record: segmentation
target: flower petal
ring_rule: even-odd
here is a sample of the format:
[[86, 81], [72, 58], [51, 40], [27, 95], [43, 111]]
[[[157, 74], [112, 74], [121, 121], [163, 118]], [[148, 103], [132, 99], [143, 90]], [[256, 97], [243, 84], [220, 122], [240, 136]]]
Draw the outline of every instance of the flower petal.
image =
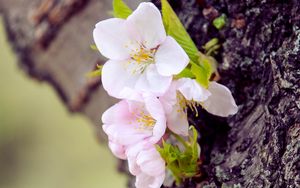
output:
[[104, 88], [108, 93], [110, 96], [121, 99], [134, 93], [133, 89], [139, 76], [138, 74], [134, 74], [126, 67], [129, 63], [130, 65], [129, 60], [120, 61], [116, 61], [110, 60], [104, 64], [102, 71], [102, 83]]
[[138, 126], [135, 124], [113, 124], [109, 126], [105, 126], [105, 130], [104, 128], [105, 133], [109, 136], [109, 139], [116, 143], [117, 143], [121, 144], [125, 146], [134, 144], [138, 143], [143, 140], [151, 136], [153, 132], [149, 131], [142, 131], [138, 130]]
[[155, 176], [150, 176], [144, 173], [141, 173], [136, 176], [136, 182], [135, 184], [136, 188], [160, 188], [162, 185], [164, 181], [165, 177], [165, 173], [158, 174]]
[[187, 118], [187, 116], [181, 107], [177, 104], [177, 105], [174, 106], [172, 112], [167, 114], [167, 125], [170, 130], [175, 133], [179, 135], [186, 136], [188, 136], [189, 124]]
[[178, 89], [186, 99], [190, 101], [193, 100], [199, 102], [205, 101], [211, 94], [210, 92], [198, 84], [196, 80], [188, 78], [182, 78], [177, 81], [178, 86], [177, 84]]
[[124, 146], [123, 146], [119, 144], [117, 144], [113, 142], [109, 141], [109, 145], [108, 143], [110, 149], [115, 156], [121, 159], [125, 160], [127, 158], [125, 154], [125, 150]]
[[166, 120], [165, 113], [163, 107], [158, 98], [148, 93], [144, 93], [143, 98], [144, 96], [145, 102], [145, 106], [147, 110], [150, 114], [156, 121], [156, 122], [153, 128], [153, 135], [150, 142], [151, 142], [154, 144], [158, 142], [162, 137], [165, 133], [166, 129]]
[[229, 89], [223, 85], [219, 84], [215, 82], [211, 82], [208, 88], [212, 95], [206, 100], [204, 102], [202, 106], [210, 113], [218, 116], [225, 117], [237, 113], [238, 109], [238, 108], [232, 95]]
[[127, 18], [127, 22], [132, 28], [132, 30], [135, 30], [137, 35], [138, 40], [147, 48], [150, 49], [155, 48], [166, 39], [166, 33], [163, 25], [162, 18], [160, 12], [157, 8], [153, 3], [149, 3], [143, 2], [145, 3], [140, 3], [140, 4], [136, 10]]
[[166, 92], [170, 85], [172, 80], [172, 77], [170, 76], [163, 76], [158, 73], [156, 68], [155, 65], [152, 64], [148, 66], [140, 76], [139, 79], [136, 84], [136, 89], [139, 91], [153, 92], [156, 96], [160, 96], [164, 94]]
[[155, 55], [155, 61], [159, 74], [160, 74], [164, 76], [169, 76], [173, 75], [178, 74], [188, 65], [189, 61], [189, 59], [187, 55], [180, 45], [171, 37], [169, 35], [164, 42], [160, 45]]
[[137, 164], [139, 165], [141, 170], [145, 173], [150, 176], [155, 176], [158, 174], [164, 173], [165, 171], [165, 161], [163, 160], [158, 152], [155, 147], [153, 147], [151, 148], [146, 150], [142, 150], [138, 155], [136, 161], [137, 159]]
[[128, 109], [129, 107], [127, 101], [123, 100], [112, 106], [108, 109], [102, 114], [102, 122], [105, 124], [122, 123], [127, 123], [131, 122], [133, 118], [131, 113]]
[[98, 22], [100, 23], [97, 23], [93, 33], [94, 40], [98, 49], [102, 55], [110, 59], [117, 60], [121, 60], [128, 59], [130, 56], [131, 51], [132, 53], [132, 49], [137, 49], [139, 46], [130, 35], [128, 29], [127, 30], [128, 27], [125, 20], [117, 18], [110, 18], [112, 19], [108, 19]]
[[[150, 186], [155, 180], [155, 178], [144, 173], [141, 173], [137, 175], [136, 178], [135, 187], [138, 188], [150, 188]], [[160, 186], [156, 187], [154, 188], [160, 188], [158, 187]]]

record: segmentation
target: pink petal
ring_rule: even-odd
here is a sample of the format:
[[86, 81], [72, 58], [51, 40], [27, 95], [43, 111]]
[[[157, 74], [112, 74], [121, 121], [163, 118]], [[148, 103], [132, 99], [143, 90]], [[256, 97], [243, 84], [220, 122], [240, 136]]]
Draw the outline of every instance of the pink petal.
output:
[[117, 144], [113, 142], [109, 141], [109, 145], [108, 143], [110, 149], [115, 156], [121, 159], [125, 160], [127, 158], [125, 154], [125, 150], [124, 146], [123, 146], [119, 144]]
[[137, 144], [138, 143], [146, 138], [150, 137], [152, 134], [152, 132], [148, 130], [148, 131], [139, 129], [138, 125], [137, 125], [133, 123], [131, 124], [114, 124], [110, 125], [105, 129], [105, 133], [109, 136], [109, 139], [115, 142], [126, 146], [129, 145]]
[[187, 55], [180, 45], [171, 37], [169, 35], [164, 42], [160, 45], [155, 55], [155, 61], [159, 74], [163, 75], [164, 76], [169, 76], [178, 74], [186, 67], [189, 62], [189, 59]]
[[189, 122], [188, 124], [187, 116], [183, 110], [179, 105], [175, 105], [173, 108], [172, 112], [168, 113], [167, 116], [167, 125], [170, 130], [175, 133], [179, 135], [186, 136], [188, 136]]
[[140, 3], [140, 4], [136, 10], [127, 18], [127, 22], [132, 28], [136, 33], [137, 35], [138, 41], [142, 42], [145, 47], [146, 45], [146, 48], [151, 49], [157, 47], [160, 43], [164, 41], [166, 37], [166, 33], [163, 24], [160, 12], [154, 4], [150, 3], [147, 3], [143, 2], [145, 3]]
[[150, 114], [156, 121], [156, 122], [153, 128], [153, 135], [151, 139], [151, 142], [155, 143], [159, 141], [165, 133], [166, 129], [166, 120], [165, 113], [163, 107], [158, 98], [148, 93], [146, 94], [144, 94], [145, 102], [145, 106], [147, 110]]
[[155, 176], [158, 174], [164, 173], [165, 171], [165, 161], [163, 160], [158, 152], [155, 147], [153, 147], [147, 150], [144, 150], [139, 153], [137, 157], [137, 163], [140, 167], [141, 171], [145, 173], [150, 176]]
[[[136, 182], [135, 184], [136, 188], [150, 188], [152, 183], [155, 181], [155, 178], [151, 176], [149, 176], [144, 173], [140, 173], [140, 174], [136, 176]], [[154, 187], [156, 188], [160, 188], [160, 186], [158, 187]]]
[[102, 118], [102, 122], [105, 124], [122, 123], [129, 123], [133, 118], [131, 113], [128, 109], [129, 107], [127, 101], [123, 100], [112, 106], [103, 113]]
[[173, 107], [177, 102], [177, 84], [176, 84], [177, 82], [172, 81], [171, 85], [164, 95], [160, 97], [159, 96], [159, 101], [160, 100], [162, 104], [166, 114], [171, 113], [172, 109], [173, 111]]
[[211, 113], [218, 116], [225, 117], [237, 113], [238, 109], [238, 108], [232, 95], [229, 89], [223, 85], [219, 84], [215, 82], [211, 82], [208, 88], [212, 95], [206, 100], [204, 102], [202, 106], [210, 113]]
[[165, 173], [158, 174], [155, 176], [150, 176], [144, 173], [140, 173], [140, 174], [136, 176], [136, 182], [135, 184], [136, 188], [160, 188], [162, 185], [164, 181], [165, 177]]
[[98, 22], [100, 23], [97, 23], [95, 28], [93, 32], [94, 41], [95, 41], [97, 47], [102, 55], [110, 59], [117, 60], [121, 60], [128, 59], [130, 56], [131, 51], [132, 53], [132, 49], [135, 49], [139, 47], [138, 43], [134, 43], [132, 38], [131, 38], [126, 25], [125, 20], [117, 18], [110, 18], [112, 19], [108, 19]]

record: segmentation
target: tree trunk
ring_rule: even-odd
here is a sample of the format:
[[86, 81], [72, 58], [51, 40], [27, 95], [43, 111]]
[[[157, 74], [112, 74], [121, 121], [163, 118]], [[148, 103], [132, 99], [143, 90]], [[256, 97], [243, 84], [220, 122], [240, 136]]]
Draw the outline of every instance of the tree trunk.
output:
[[[220, 118], [210, 115], [202, 110], [199, 119], [190, 115], [190, 122], [196, 126], [200, 133], [199, 141], [202, 149], [201, 157], [203, 162], [201, 166], [203, 177], [186, 181], [182, 187], [287, 187], [300, 187], [300, 86], [300, 2], [293, 0], [282, 1], [278, 0], [244, 0], [243, 2], [235, 0], [175, 0], [170, 2], [199, 48], [212, 38], [217, 37], [221, 42], [222, 48], [216, 57], [219, 63], [218, 69], [221, 76], [220, 82], [230, 88], [239, 107], [239, 113], [229, 118]], [[93, 69], [97, 63], [103, 63], [105, 59], [100, 59], [100, 54], [92, 51], [89, 47], [92, 42], [92, 30], [96, 22], [108, 17], [107, 13], [111, 8], [111, 0], [46, 0], [42, 2], [38, 0], [0, 0], [0, 10], [3, 14], [6, 27], [11, 42], [20, 60], [21, 67], [33, 77], [51, 84], [57, 91], [66, 105], [71, 111], [82, 113], [89, 117], [96, 126], [101, 139], [101, 129], [100, 114], [114, 101], [108, 97], [100, 86], [100, 79], [86, 79], [85, 74]], [[215, 29], [211, 20], [224, 13], [227, 17], [226, 26], [220, 30]]]

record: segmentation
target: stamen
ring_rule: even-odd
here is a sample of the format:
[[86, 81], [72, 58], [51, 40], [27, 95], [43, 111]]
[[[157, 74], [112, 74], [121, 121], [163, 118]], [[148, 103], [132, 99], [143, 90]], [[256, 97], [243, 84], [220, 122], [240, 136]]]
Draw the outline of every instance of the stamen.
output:
[[143, 111], [142, 111], [138, 114], [134, 114], [136, 117], [136, 121], [138, 122], [139, 126], [138, 128], [142, 130], [152, 130], [156, 122], [156, 120], [148, 114], [147, 114]]
[[[143, 44], [142, 43], [138, 49], [136, 49], [132, 50], [132, 53], [130, 55], [131, 59], [134, 60], [135, 65], [133, 71], [132, 69], [132, 74], [141, 73], [146, 69], [149, 64], [154, 63], [154, 56], [157, 49], [155, 48], [150, 50], [146, 49], [145, 45]], [[144, 42], [145, 44], [147, 43], [145, 42]]]
[[197, 102], [192, 100], [186, 100], [184, 96], [179, 92], [177, 92], [177, 99], [179, 106], [180, 109], [176, 110], [186, 117], [188, 108], [189, 108], [194, 112], [196, 117], [198, 117], [199, 113], [198, 115], [198, 111], [197, 107], [201, 104]]

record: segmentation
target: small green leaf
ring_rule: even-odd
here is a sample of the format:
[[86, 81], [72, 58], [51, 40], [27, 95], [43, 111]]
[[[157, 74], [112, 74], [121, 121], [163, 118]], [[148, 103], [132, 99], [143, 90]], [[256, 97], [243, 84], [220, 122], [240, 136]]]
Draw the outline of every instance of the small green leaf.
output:
[[189, 137], [188, 141], [171, 131], [171, 135], [175, 137], [178, 142], [183, 145], [184, 145], [184, 148], [180, 147], [181, 148], [180, 150], [178, 145], [173, 145], [164, 141], [163, 139], [162, 143], [162, 147], [156, 146], [157, 150], [166, 163], [166, 166], [173, 176], [175, 180], [177, 185], [178, 185], [185, 179], [193, 177], [198, 174], [199, 169], [198, 168], [198, 154], [199, 148], [197, 140], [198, 134], [197, 130], [193, 127], [191, 127], [192, 133]]
[[189, 68], [185, 68], [184, 70], [177, 75], [175, 75], [176, 80], [177, 79], [186, 77], [184, 78], [195, 78], [195, 75], [191, 72]]
[[223, 14], [222, 15], [218, 17], [213, 20], [213, 25], [219, 30], [223, 28], [225, 26], [226, 22], [226, 16], [227, 15]]
[[219, 41], [217, 38], [214, 38], [210, 40], [203, 46], [203, 48], [206, 52], [207, 51], [209, 50], [216, 45], [218, 45]]
[[201, 85], [207, 88], [209, 84], [210, 81], [209, 80], [211, 76], [212, 72], [212, 64], [214, 60], [211, 56], [207, 56], [199, 52], [199, 63], [201, 66], [192, 62], [190, 63], [192, 64], [191, 68], [191, 72], [195, 75], [196, 79], [197, 82]]
[[167, 0], [161, 0], [162, 8], [162, 13], [163, 21], [167, 34], [171, 36], [178, 42], [188, 55], [191, 60], [195, 62], [197, 62], [198, 58], [198, 50], [195, 44], [192, 40], [190, 36], [184, 27], [174, 11], [170, 5]]
[[96, 45], [95, 44], [91, 44], [93, 45], [90, 45], [90, 48], [95, 51], [98, 51], [98, 49]]
[[97, 65], [97, 69], [91, 72], [87, 73], [87, 75], [85, 76], [90, 77], [100, 77], [102, 73], [102, 71], [103, 65]]
[[113, 0], [113, 13], [114, 17], [119, 18], [126, 19], [132, 12], [132, 11], [125, 2], [122, 1], [124, 0]]

